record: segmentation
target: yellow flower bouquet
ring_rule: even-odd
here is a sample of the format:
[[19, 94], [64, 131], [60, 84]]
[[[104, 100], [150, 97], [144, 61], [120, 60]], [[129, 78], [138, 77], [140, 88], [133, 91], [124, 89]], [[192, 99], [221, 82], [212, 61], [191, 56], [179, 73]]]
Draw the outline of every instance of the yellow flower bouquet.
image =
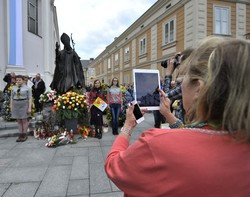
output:
[[56, 111], [59, 116], [62, 120], [68, 119], [77, 119], [87, 113], [87, 107], [86, 96], [84, 95], [82, 95], [72, 91], [70, 91], [66, 93], [59, 96], [58, 97], [54, 102], [54, 105], [52, 109]]

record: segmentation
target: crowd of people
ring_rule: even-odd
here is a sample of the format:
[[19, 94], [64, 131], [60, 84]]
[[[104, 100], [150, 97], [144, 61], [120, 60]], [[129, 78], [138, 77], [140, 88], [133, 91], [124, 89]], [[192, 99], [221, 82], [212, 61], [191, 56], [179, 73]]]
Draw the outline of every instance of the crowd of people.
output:
[[[126, 197], [152, 196], [250, 196], [250, 190], [250, 164], [250, 115], [250, 93], [249, 89], [250, 79], [250, 43], [242, 40], [208, 37], [193, 49], [189, 57], [180, 64], [180, 72], [183, 76], [180, 86], [181, 96], [179, 97], [183, 112], [181, 117], [176, 117], [171, 110], [171, 102], [168, 91], [159, 90], [161, 97], [160, 112], [170, 124], [172, 129], [150, 129], [143, 132], [139, 139], [130, 145], [130, 139], [136, 124], [133, 112], [134, 106], [130, 105], [126, 115], [126, 121], [120, 133], [114, 142], [105, 162], [105, 168], [107, 175], [124, 193]], [[170, 60], [169, 66], [174, 62]]]
[[[124, 192], [125, 196], [239, 196], [250, 196], [250, 190], [250, 164], [250, 106], [250, 90], [248, 86], [250, 82], [250, 43], [242, 40], [210, 36], [203, 40], [193, 48], [185, 50], [177, 55], [180, 59], [176, 67], [176, 56], [169, 60], [168, 65], [165, 70], [165, 77], [156, 93], [160, 95], [160, 111], [154, 111], [155, 128], [150, 128], [142, 133], [138, 140], [130, 145], [130, 139], [137, 124], [133, 113], [134, 109], [133, 100], [133, 87], [127, 86], [124, 100], [118, 78], [114, 77], [107, 89], [103, 88], [100, 80], [96, 79], [86, 90], [89, 94], [89, 102], [90, 124], [94, 127], [97, 138], [102, 139], [103, 111], [93, 104], [98, 97], [106, 101], [112, 117], [112, 135], [118, 135], [105, 161], [105, 170], [109, 178]], [[10, 106], [13, 119], [17, 119], [20, 132], [20, 136], [16, 141], [23, 141], [27, 140], [28, 115], [31, 111], [32, 99], [33, 95], [36, 110], [40, 111], [42, 107], [38, 101], [40, 96], [45, 90], [45, 85], [39, 73], [32, 81], [32, 87], [28, 85], [30, 78], [10, 73], [5, 76], [4, 80], [7, 84], [3, 92], [8, 90], [11, 85], [15, 85], [12, 90]], [[125, 123], [119, 132], [119, 116], [124, 103], [129, 106], [127, 110]], [[168, 122], [170, 128], [166, 129], [160, 126], [163, 122]]]

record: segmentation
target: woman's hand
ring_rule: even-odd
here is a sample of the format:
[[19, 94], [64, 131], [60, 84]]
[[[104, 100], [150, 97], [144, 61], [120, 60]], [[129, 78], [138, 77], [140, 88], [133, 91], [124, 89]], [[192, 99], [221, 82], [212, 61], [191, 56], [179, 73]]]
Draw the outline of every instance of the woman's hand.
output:
[[174, 64], [175, 60], [173, 57], [172, 59], [168, 61], [168, 65], [166, 69], [166, 75], [172, 75], [174, 71], [175, 67], [174, 69]]
[[124, 128], [125, 127], [132, 130], [136, 125], [136, 120], [133, 113], [134, 107], [135, 106], [131, 104], [128, 108], [126, 112], [126, 119], [124, 124]]
[[31, 108], [28, 108], [28, 113], [31, 113], [32, 109], [31, 111]]
[[164, 117], [168, 119], [168, 117], [171, 113], [172, 115], [170, 108], [171, 102], [169, 98], [168, 98], [163, 90], [159, 90], [161, 100], [160, 107], [160, 112]]
[[170, 99], [168, 98], [164, 92], [165, 91], [159, 90], [161, 97], [160, 109], [160, 113], [166, 118], [169, 124], [170, 125], [171, 125], [178, 120], [172, 113], [170, 109], [171, 103]]

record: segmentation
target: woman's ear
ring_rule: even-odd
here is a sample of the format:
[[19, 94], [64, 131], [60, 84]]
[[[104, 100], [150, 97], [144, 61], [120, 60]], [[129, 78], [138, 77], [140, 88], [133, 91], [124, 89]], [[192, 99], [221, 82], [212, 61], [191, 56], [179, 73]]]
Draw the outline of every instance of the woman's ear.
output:
[[204, 81], [200, 80], [198, 80], [196, 85], [195, 90], [194, 98], [197, 99], [199, 97], [200, 93], [204, 86]]

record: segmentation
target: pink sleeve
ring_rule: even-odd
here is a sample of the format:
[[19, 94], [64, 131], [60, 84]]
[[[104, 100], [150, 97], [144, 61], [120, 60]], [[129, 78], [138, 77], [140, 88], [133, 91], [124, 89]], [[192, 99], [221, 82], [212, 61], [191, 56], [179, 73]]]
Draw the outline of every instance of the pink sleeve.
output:
[[128, 140], [121, 136], [117, 137], [108, 155], [105, 162], [105, 169], [108, 176], [121, 190], [127, 194], [132, 194], [135, 196], [143, 196], [140, 192], [144, 192], [148, 189], [144, 186], [150, 184], [150, 175], [153, 170], [154, 172], [155, 163], [154, 158], [147, 141], [148, 141], [147, 137], [143, 134], [135, 143], [130, 146]]

